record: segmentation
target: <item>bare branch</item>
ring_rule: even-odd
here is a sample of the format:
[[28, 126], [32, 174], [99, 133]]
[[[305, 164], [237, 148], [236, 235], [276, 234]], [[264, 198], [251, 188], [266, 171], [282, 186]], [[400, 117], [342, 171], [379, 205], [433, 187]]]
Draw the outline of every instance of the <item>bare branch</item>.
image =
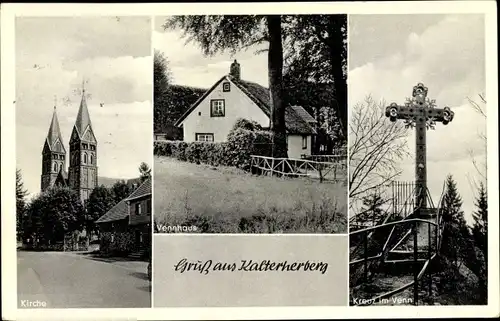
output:
[[401, 174], [401, 172], [398, 168], [398, 161], [409, 155], [406, 140], [409, 131], [402, 124], [390, 122], [385, 116], [385, 101], [375, 102], [371, 96], [367, 96], [363, 102], [355, 105], [351, 111], [351, 117], [349, 127], [350, 132], [349, 135], [350, 146], [349, 151], [349, 194], [350, 198], [358, 199], [371, 192], [384, 186], [389, 182]]

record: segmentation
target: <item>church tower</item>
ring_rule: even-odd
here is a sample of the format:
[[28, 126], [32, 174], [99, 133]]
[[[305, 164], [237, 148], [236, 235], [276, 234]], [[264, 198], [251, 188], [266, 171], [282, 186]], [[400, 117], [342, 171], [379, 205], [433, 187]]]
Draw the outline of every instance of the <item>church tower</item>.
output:
[[42, 164], [41, 187], [42, 192], [54, 186], [57, 178], [60, 172], [65, 172], [66, 155], [66, 151], [63, 145], [59, 124], [56, 111], [56, 105], [54, 108], [52, 119], [42, 152]]
[[76, 121], [73, 128], [69, 144], [70, 151], [69, 160], [70, 161], [68, 174], [69, 186], [79, 194], [82, 203], [89, 198], [92, 191], [97, 185], [97, 141], [94, 135], [85, 97], [85, 90], [83, 89], [82, 97]]

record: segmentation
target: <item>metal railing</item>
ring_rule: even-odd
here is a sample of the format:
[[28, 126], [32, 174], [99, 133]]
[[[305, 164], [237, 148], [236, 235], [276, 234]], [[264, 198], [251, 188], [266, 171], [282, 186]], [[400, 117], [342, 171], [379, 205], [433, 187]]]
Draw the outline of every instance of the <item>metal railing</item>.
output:
[[[363, 283], [367, 283], [371, 262], [379, 262], [378, 268], [388, 263], [410, 263], [412, 267], [413, 277], [413, 281], [393, 290], [381, 294], [364, 301], [357, 305], [367, 305], [392, 296], [405, 290], [413, 286], [413, 304], [418, 306], [418, 284], [427, 271], [428, 279], [428, 287], [429, 295], [432, 291], [432, 276], [428, 269], [432, 260], [438, 255], [441, 244], [441, 239], [443, 230], [441, 209], [445, 191], [445, 184], [443, 188], [438, 204], [436, 221], [425, 220], [417, 218], [410, 218], [392, 222], [385, 222], [379, 225], [356, 231], [350, 232], [350, 238], [363, 234], [363, 242], [359, 245], [363, 246], [363, 258], [350, 261], [350, 268], [363, 263]], [[382, 231], [385, 229], [390, 232], [381, 235], [388, 235], [380, 251], [373, 247], [370, 250], [369, 241], [370, 237], [377, 231]], [[412, 251], [397, 251], [395, 250], [410, 234], [413, 235], [413, 247]], [[386, 260], [389, 254], [413, 254], [412, 258], [400, 260]], [[422, 241], [425, 241], [424, 236], [418, 231], [425, 232], [423, 226], [427, 226], [427, 247], [426, 251], [419, 251], [419, 238], [421, 247], [425, 249], [425, 243], [422, 247]], [[393, 235], [397, 227], [401, 227], [408, 232], [401, 238], [394, 238]], [[415, 208], [414, 213], [418, 215], [420, 208], [420, 204]], [[394, 244], [394, 239], [400, 240], [393, 246], [388, 246]], [[428, 191], [426, 191], [429, 197], [430, 198]]]

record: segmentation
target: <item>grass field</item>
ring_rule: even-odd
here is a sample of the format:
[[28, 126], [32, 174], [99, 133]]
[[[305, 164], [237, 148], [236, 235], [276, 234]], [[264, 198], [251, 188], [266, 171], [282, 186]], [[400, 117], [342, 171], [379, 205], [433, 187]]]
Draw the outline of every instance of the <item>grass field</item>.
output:
[[155, 157], [154, 168], [154, 216], [155, 226], [196, 226], [198, 232], [219, 233], [345, 233], [347, 229], [347, 188], [344, 184], [320, 183], [316, 181], [300, 179], [286, 179], [253, 175], [234, 168], [192, 164], [164, 157]]

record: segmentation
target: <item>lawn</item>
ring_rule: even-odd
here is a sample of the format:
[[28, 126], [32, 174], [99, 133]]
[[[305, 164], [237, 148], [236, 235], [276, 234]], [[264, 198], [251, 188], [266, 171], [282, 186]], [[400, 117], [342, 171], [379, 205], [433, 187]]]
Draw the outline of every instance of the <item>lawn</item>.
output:
[[217, 233], [347, 233], [347, 187], [341, 183], [320, 183], [315, 180], [269, 177], [252, 175], [238, 169], [229, 167], [215, 167], [178, 161], [171, 158], [155, 156], [154, 165], [154, 211], [155, 229], [159, 226], [196, 226], [198, 232]]

